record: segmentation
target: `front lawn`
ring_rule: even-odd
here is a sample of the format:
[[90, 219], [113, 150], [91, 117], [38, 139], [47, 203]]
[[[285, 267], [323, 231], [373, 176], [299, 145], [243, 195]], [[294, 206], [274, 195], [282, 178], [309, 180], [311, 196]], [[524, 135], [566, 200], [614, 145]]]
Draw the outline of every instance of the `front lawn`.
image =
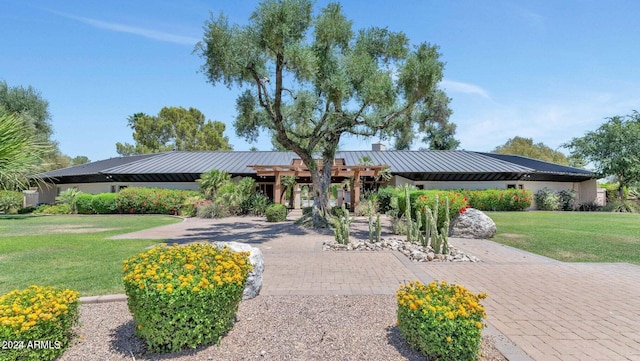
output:
[[79, 291], [82, 296], [108, 294], [125, 292], [121, 282], [122, 272], [122, 260], [143, 251], [158, 240], [106, 240], [111, 236], [182, 221], [174, 217], [156, 215], [140, 216], [124, 215], [60, 216], [0, 215], [0, 295], [14, 289], [23, 289], [32, 284], [72, 288]]
[[640, 265], [640, 215], [634, 214], [594, 212], [487, 212], [497, 225], [498, 232], [493, 240], [500, 243], [563, 261], [576, 262], [625, 262]]

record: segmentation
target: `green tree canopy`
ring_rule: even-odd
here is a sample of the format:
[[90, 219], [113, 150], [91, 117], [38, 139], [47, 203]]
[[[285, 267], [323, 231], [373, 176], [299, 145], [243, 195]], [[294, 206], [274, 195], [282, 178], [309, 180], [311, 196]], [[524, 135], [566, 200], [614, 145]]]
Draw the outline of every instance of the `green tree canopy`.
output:
[[49, 103], [41, 96], [40, 92], [30, 86], [26, 87], [19, 86], [9, 87], [5, 81], [0, 81], [0, 113], [11, 115], [22, 122], [26, 127], [26, 131], [30, 133], [31, 139], [47, 151], [45, 154], [41, 154], [37, 157], [41, 160], [31, 175], [56, 169], [67, 167], [71, 164], [71, 159], [69, 156], [62, 154], [56, 141], [52, 139], [53, 131], [50, 114], [48, 108]]
[[615, 176], [620, 184], [619, 191], [620, 199], [624, 198], [624, 187], [640, 181], [640, 113], [633, 111], [631, 115], [609, 117], [607, 121], [594, 131], [587, 132], [583, 137], [574, 138], [563, 146], [571, 150], [571, 155], [585, 160], [594, 165], [596, 171], [600, 177]]
[[491, 152], [502, 154], [520, 155], [534, 159], [560, 164], [569, 165], [570, 163], [567, 157], [564, 153], [554, 150], [541, 142], [535, 144], [532, 138], [526, 138], [517, 136], [510, 139], [503, 145], [497, 147]]
[[228, 141], [228, 137], [223, 136], [226, 126], [223, 122], [206, 120], [204, 114], [195, 108], [186, 109], [182, 107], [163, 107], [157, 116], [153, 116], [142, 113], [136, 113], [128, 118], [128, 124], [133, 130], [133, 137], [136, 144], [122, 143], [116, 143], [117, 152], [121, 155], [126, 156], [136, 154], [154, 153], [174, 150], [185, 151], [224, 150], [233, 150]]
[[[196, 47], [196, 51], [204, 60], [203, 71], [212, 84], [238, 85], [245, 89], [237, 100], [236, 133], [253, 142], [262, 131], [273, 134], [277, 143], [294, 152], [308, 165], [314, 186], [314, 223], [321, 223], [325, 219], [328, 202], [327, 192], [331, 178], [331, 166], [342, 135], [369, 137], [382, 134], [394, 135], [406, 127], [417, 127], [433, 110], [432, 105], [439, 99], [437, 84], [442, 78], [443, 66], [436, 46], [425, 43], [411, 46], [405, 34], [378, 27], [356, 30], [352, 30], [352, 21], [346, 18], [339, 3], [330, 3], [316, 14], [312, 14], [312, 2], [308, 0], [267, 0], [260, 3], [251, 16], [247, 25], [230, 24], [225, 15], [214, 16], [206, 23], [204, 38]], [[323, 167], [313, 158], [317, 155], [321, 156]]]

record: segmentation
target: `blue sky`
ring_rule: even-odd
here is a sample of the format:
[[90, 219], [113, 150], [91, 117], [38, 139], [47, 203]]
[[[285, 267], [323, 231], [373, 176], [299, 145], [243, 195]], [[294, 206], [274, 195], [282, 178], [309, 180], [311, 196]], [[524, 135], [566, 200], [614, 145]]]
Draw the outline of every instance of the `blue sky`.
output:
[[[514, 136], [530, 137], [553, 148], [600, 125], [605, 117], [628, 114], [634, 109], [640, 110], [640, 24], [637, 20], [640, 1], [566, 1], [473, 1], [374, 1], [343, 1], [344, 11], [354, 22], [354, 29], [380, 25], [406, 33], [414, 45], [424, 41], [439, 45], [446, 66], [441, 86], [452, 99], [453, 114], [450, 120], [458, 125], [457, 138], [461, 140], [461, 149], [489, 151]], [[62, 152], [70, 156], [87, 155], [92, 161], [117, 156], [115, 142], [133, 142], [126, 118], [138, 111], [156, 115], [163, 106], [197, 107], [210, 119], [227, 123], [227, 134], [235, 150], [247, 150], [254, 145], [261, 150], [271, 150], [269, 139], [263, 138], [256, 144], [249, 144], [236, 136], [233, 127], [237, 92], [220, 85], [213, 87], [199, 70], [203, 60], [192, 53], [196, 42], [202, 38], [204, 22], [214, 13], [224, 12], [235, 23], [246, 23], [257, 2], [248, 1], [148, 0], [144, 1], [0, 1], [0, 79], [12, 86], [34, 86], [49, 103], [53, 127]], [[340, 147], [345, 150], [369, 149], [372, 140], [346, 139]], [[314, 8], [320, 9], [326, 2], [319, 0]]]

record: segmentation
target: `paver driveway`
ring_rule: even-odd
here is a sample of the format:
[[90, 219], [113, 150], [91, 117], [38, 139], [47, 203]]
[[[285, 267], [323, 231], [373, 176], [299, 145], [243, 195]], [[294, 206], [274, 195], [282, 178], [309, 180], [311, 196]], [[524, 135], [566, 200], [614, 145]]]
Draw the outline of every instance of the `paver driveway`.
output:
[[[189, 219], [185, 222], [121, 236], [121, 238], [171, 238], [179, 242], [207, 239], [212, 240], [232, 240], [254, 244], [264, 252], [266, 265], [262, 294], [271, 295], [292, 294], [309, 295], [392, 294], [402, 282], [418, 279], [427, 282], [436, 279], [462, 284], [477, 292], [488, 292], [489, 296], [484, 303], [487, 309], [489, 322], [535, 360], [640, 360], [640, 267], [627, 264], [564, 263], [498, 244], [492, 241], [452, 239], [454, 245], [480, 258], [482, 263], [412, 263], [397, 252], [322, 252], [321, 242], [332, 237], [330, 233], [319, 233], [290, 224], [269, 224], [260, 219], [241, 217], [216, 220]], [[352, 235], [366, 239], [365, 223], [360, 221]]]

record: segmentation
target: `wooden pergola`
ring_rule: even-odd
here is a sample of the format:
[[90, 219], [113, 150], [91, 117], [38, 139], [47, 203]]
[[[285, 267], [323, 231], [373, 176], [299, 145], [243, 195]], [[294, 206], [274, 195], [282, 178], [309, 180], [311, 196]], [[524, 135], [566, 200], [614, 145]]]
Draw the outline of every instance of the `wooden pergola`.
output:
[[[345, 165], [344, 159], [335, 159], [331, 167], [331, 176], [338, 178], [351, 179], [351, 200], [350, 204], [352, 212], [359, 203], [360, 193], [360, 177], [366, 176], [377, 177], [381, 171], [390, 167], [386, 165]], [[275, 203], [280, 203], [280, 195], [282, 190], [281, 181], [281, 176], [295, 176], [296, 179], [303, 178], [310, 178], [311, 176], [309, 169], [300, 159], [294, 159], [290, 165], [249, 165], [249, 167], [255, 170], [258, 176], [273, 176], [275, 180], [273, 191], [273, 198]], [[316, 160], [319, 170], [323, 167], [322, 160]]]

